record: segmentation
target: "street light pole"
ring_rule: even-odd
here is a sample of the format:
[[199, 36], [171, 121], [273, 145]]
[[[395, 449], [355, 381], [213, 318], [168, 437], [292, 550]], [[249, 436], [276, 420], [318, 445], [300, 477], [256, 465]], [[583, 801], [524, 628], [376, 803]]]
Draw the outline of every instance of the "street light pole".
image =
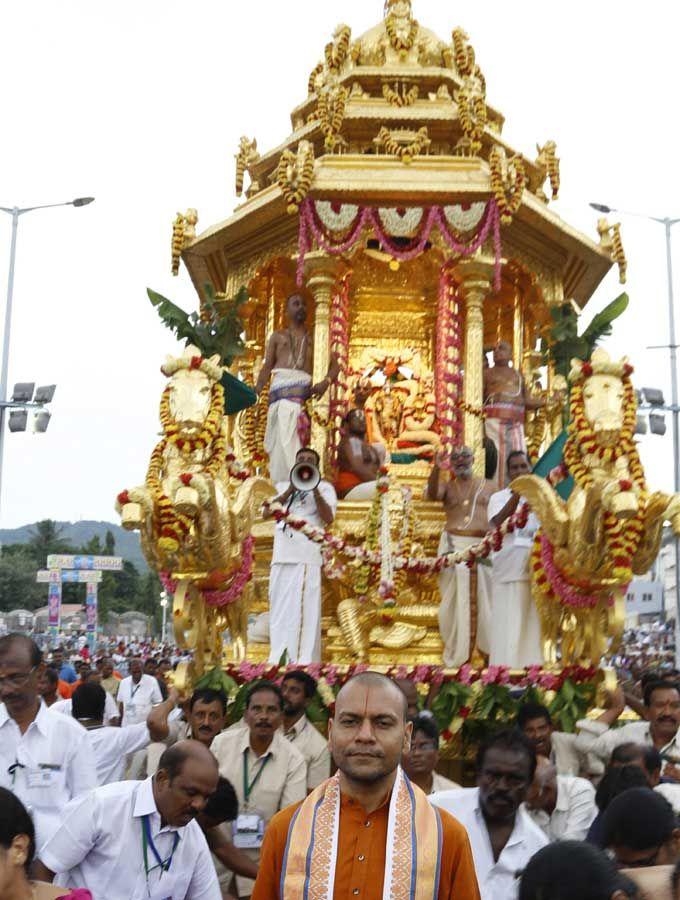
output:
[[[672, 433], [674, 465], [674, 493], [680, 493], [680, 413], [678, 389], [677, 354], [678, 346], [676, 342], [673, 279], [671, 228], [680, 222], [680, 218], [658, 217], [613, 208], [603, 204], [589, 203], [591, 207], [599, 212], [608, 213], [616, 212], [626, 215], [642, 218], [662, 224], [665, 230], [668, 302], [669, 316], [669, 344], [661, 346], [670, 350], [671, 379], [671, 391]], [[675, 587], [676, 601], [675, 606], [676, 666], [680, 666], [680, 539], [676, 534], [674, 538], [675, 562]]]
[[72, 201], [21, 208], [15, 206], [11, 208], [0, 206], [0, 210], [12, 216], [12, 226], [9, 267], [3, 343], [2, 362], [0, 372], [0, 511], [2, 499], [2, 482], [4, 450], [6, 415], [8, 396], [8, 379], [11, 325], [18, 224], [19, 217], [23, 214], [40, 209], [68, 206], [80, 207], [93, 202], [94, 198], [82, 197]]

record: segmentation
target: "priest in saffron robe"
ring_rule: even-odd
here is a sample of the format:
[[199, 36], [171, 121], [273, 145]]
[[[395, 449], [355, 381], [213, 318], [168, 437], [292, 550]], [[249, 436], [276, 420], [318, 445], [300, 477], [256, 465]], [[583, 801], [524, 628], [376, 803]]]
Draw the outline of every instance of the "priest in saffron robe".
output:
[[410, 748], [412, 725], [407, 720], [406, 700], [396, 685], [386, 676], [367, 671], [349, 680], [337, 695], [335, 715], [329, 724], [329, 744], [338, 772], [313, 791], [303, 803], [283, 809], [270, 822], [264, 838], [258, 876], [251, 900], [333, 900], [357, 895], [365, 900], [480, 900], [468, 834], [453, 817], [431, 806], [425, 794], [407, 778], [399, 763], [402, 754]]

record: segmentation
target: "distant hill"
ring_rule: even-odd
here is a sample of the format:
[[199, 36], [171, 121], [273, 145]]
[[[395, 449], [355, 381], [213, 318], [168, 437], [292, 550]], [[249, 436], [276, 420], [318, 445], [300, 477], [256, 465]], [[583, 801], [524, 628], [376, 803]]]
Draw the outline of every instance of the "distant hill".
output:
[[[97, 535], [103, 544], [107, 530], [111, 531], [115, 539], [115, 553], [134, 564], [139, 571], [143, 573], [147, 571], [148, 567], [141, 550], [139, 533], [135, 532], [128, 532], [118, 525], [108, 522], [82, 520], [74, 523], [66, 522], [56, 522], [57, 527], [62, 529], [62, 538], [75, 547], [82, 547]], [[13, 529], [0, 529], [0, 544], [17, 544], [28, 543], [31, 539], [31, 532], [34, 527], [34, 523]]]

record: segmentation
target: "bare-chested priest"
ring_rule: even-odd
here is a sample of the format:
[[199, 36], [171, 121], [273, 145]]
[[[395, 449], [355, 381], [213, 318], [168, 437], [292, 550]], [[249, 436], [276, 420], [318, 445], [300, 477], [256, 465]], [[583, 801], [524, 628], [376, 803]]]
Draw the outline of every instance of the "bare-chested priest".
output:
[[321, 397], [337, 377], [339, 370], [336, 356], [332, 353], [326, 377], [321, 381], [312, 386], [313, 349], [311, 337], [306, 326], [307, 310], [305, 298], [299, 294], [292, 294], [286, 301], [287, 328], [272, 333], [268, 343], [263, 365], [258, 377], [255, 389], [258, 395], [272, 376], [269, 394], [269, 405], [264, 445], [269, 458], [270, 479], [274, 482], [288, 482], [298, 450], [309, 442], [309, 421], [303, 405], [310, 397]]
[[506, 486], [507, 474], [505, 462], [512, 451], [521, 451], [526, 453], [525, 422], [526, 411], [539, 408], [544, 405], [544, 400], [529, 396], [524, 379], [520, 372], [510, 366], [512, 355], [512, 347], [507, 341], [499, 341], [493, 349], [494, 366], [484, 369], [484, 407], [486, 436], [495, 444], [498, 461], [494, 478], [495, 490], [501, 490]]
[[340, 498], [357, 501], [374, 499], [379, 468], [384, 464], [386, 456], [383, 445], [369, 444], [366, 438], [367, 428], [364, 410], [358, 407], [350, 410], [343, 421], [344, 433], [338, 446], [338, 474], [336, 484], [336, 492]]
[[[439, 576], [439, 585], [441, 597], [439, 616], [440, 633], [444, 644], [443, 658], [445, 666], [456, 667], [470, 660], [475, 647], [483, 653], [489, 653], [491, 584], [490, 567], [477, 563], [472, 570], [463, 563], [453, 567], [442, 570]], [[489, 499], [494, 490], [493, 483], [473, 476], [474, 451], [466, 447], [454, 448], [451, 454], [451, 468], [455, 477], [447, 482], [442, 482], [440, 470], [447, 456], [442, 452], [437, 453], [427, 487], [428, 499], [443, 502], [446, 518], [446, 525], [440, 540], [439, 554], [466, 549], [485, 535], [488, 529], [487, 511]], [[471, 635], [471, 615], [470, 590], [476, 584], [477, 632]]]

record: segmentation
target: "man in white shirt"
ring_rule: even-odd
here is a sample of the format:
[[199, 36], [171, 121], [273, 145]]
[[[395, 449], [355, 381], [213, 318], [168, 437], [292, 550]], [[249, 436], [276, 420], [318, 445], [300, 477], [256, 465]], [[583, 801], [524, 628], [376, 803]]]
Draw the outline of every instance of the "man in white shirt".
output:
[[477, 788], [446, 791], [432, 795], [431, 802], [449, 812], [465, 826], [471, 843], [481, 900], [516, 900], [519, 883], [516, 877], [534, 854], [549, 842], [544, 834], [532, 820], [522, 805], [534, 775], [537, 760], [533, 747], [519, 731], [502, 731], [489, 738], [480, 748], [477, 755]]
[[[303, 800], [307, 794], [307, 776], [304, 756], [280, 732], [283, 710], [283, 698], [280, 688], [271, 682], [255, 682], [248, 691], [244, 719], [247, 727], [224, 732], [213, 739], [211, 749], [218, 761], [220, 774], [229, 780], [236, 790], [240, 812], [234, 828], [234, 845], [248, 854], [254, 861], [258, 861], [265, 827], [274, 814], [285, 807]], [[254, 882], [237, 876], [238, 897], [250, 897]]]
[[157, 775], [142, 782], [121, 782], [99, 787], [88, 796], [71, 802], [64, 812], [61, 826], [41, 850], [36, 875], [50, 882], [58, 871], [63, 886], [87, 888], [96, 900], [166, 900], [221, 900], [221, 893], [204, 834], [195, 818], [204, 809], [218, 782], [217, 765], [209, 750], [196, 742], [186, 741], [177, 744], [164, 753]]
[[162, 696], [157, 679], [149, 675], [144, 674], [141, 659], [135, 658], [130, 661], [129, 669], [130, 675], [122, 680], [119, 687], [117, 698], [120, 711], [122, 725], [132, 725], [145, 721], [153, 706], [162, 702]]
[[[539, 522], [535, 515], [530, 512], [525, 527], [504, 535], [502, 548], [493, 554], [491, 617], [490, 664], [508, 666], [514, 669], [543, 664], [540, 620], [531, 592], [529, 557]], [[489, 524], [494, 528], [498, 527], [517, 511], [521, 498], [508, 487], [491, 495], [488, 507]], [[526, 453], [517, 450], [510, 453], [507, 460], [508, 482], [531, 471]]]
[[119, 727], [106, 726], [103, 722], [105, 698], [109, 696], [98, 683], [86, 683], [75, 690], [72, 699], [73, 706], [72, 715], [87, 731], [95, 758], [99, 785], [109, 784], [123, 779], [127, 754], [141, 750], [148, 746], [151, 741], [163, 741], [168, 735], [168, 715], [174, 707], [178, 696], [176, 691], [171, 691], [167, 700], [152, 709], [145, 722]]
[[[108, 726], [119, 721], [119, 711], [113, 698], [108, 692], [105, 692], [105, 705], [103, 717], [103, 724]], [[62, 699], [55, 702], [50, 708], [52, 712], [58, 712], [70, 716], [72, 715], [72, 697], [67, 699]], [[90, 682], [88, 679], [84, 684], [92, 683], [99, 687], [96, 682]], [[83, 685], [82, 683], [76, 690]]]
[[86, 731], [71, 718], [50, 712], [38, 696], [38, 681], [43, 667], [41, 651], [31, 639], [24, 635], [10, 634], [0, 638], [0, 785], [12, 791], [31, 810], [36, 830], [36, 844], [38, 848], [47, 840], [58, 826], [62, 812], [69, 801], [87, 792], [97, 784], [94, 758]]
[[680, 745], [678, 741], [678, 728], [680, 724], [680, 688], [674, 681], [650, 681], [644, 687], [644, 703], [648, 721], [633, 722], [616, 729], [611, 727], [618, 719], [625, 707], [625, 699], [622, 689], [618, 688], [609, 694], [609, 708], [604, 711], [597, 720], [582, 719], [577, 724], [578, 732], [576, 746], [581, 752], [594, 754], [606, 763], [615, 747], [626, 742], [655, 747], [663, 756], [666, 761], [662, 774], [664, 778], [680, 782]]
[[301, 670], [288, 672], [284, 677], [281, 686], [284, 701], [282, 731], [284, 735], [302, 754], [305, 759], [307, 771], [307, 790], [310, 791], [330, 777], [331, 760], [327, 741], [306, 716], [306, 708], [316, 693], [317, 683], [310, 675]]
[[555, 767], [547, 758], [540, 756], [538, 760], [533, 782], [528, 793], [526, 803], [527, 809], [533, 820], [543, 831], [551, 842], [561, 840], [584, 841], [597, 812], [595, 801], [595, 791], [592, 784], [584, 778], [558, 775]]
[[[277, 664], [286, 651], [288, 662], [306, 664], [320, 661], [321, 612], [321, 570], [322, 560], [320, 547], [301, 532], [282, 521], [276, 524], [269, 584], [270, 628], [270, 663]], [[328, 527], [333, 521], [337, 505], [337, 497], [333, 485], [322, 479], [313, 491], [297, 491], [291, 483], [280, 482], [276, 484], [277, 496], [273, 502], [279, 503], [298, 519], [303, 519], [315, 527]], [[319, 468], [319, 456], [312, 448], [304, 447], [296, 454], [296, 464], [304, 463]]]
[[435, 769], [439, 762], [439, 730], [432, 714], [428, 712], [422, 712], [411, 719], [412, 727], [410, 750], [402, 755], [402, 766], [410, 780], [428, 795], [443, 791], [460, 789], [460, 785], [439, 774]]
[[520, 706], [517, 716], [517, 727], [533, 745], [537, 755], [546, 757], [555, 765], [558, 775], [582, 776], [584, 777], [601, 776], [604, 771], [604, 763], [592, 753], [583, 753], [577, 748], [576, 734], [563, 732], [556, 730], [547, 707], [534, 703], [525, 703]]

